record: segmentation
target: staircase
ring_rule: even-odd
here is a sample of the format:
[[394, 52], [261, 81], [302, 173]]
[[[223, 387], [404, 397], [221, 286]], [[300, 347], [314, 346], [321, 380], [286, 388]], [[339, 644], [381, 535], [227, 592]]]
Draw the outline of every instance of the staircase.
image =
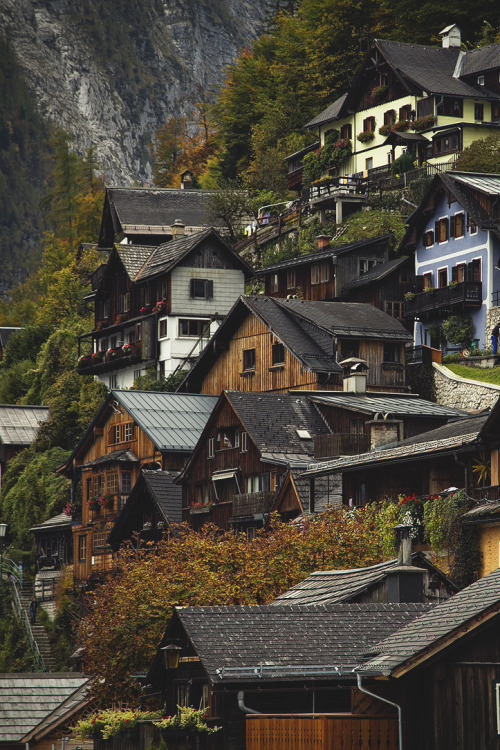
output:
[[[26, 614], [30, 629], [44, 663], [45, 671], [49, 672], [54, 671], [56, 666], [54, 657], [52, 655], [48, 636], [44, 627], [38, 624], [31, 625], [29, 614], [29, 606], [33, 596], [33, 593], [19, 592], [19, 598], [22, 609]], [[31, 586], [27, 585], [27, 589], [30, 590]]]

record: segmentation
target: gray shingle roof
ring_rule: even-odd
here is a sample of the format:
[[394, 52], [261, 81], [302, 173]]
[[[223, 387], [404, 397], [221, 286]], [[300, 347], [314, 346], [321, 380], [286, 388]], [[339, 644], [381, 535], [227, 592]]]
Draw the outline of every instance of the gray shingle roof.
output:
[[49, 417], [49, 408], [41, 406], [32, 406], [0, 405], [0, 442], [6, 445], [30, 445], [36, 437], [40, 425], [47, 421]]
[[[314, 435], [329, 433], [329, 429], [316, 408], [304, 395], [297, 395], [250, 392], [226, 391], [226, 396], [263, 458], [287, 462], [306, 464], [314, 454]], [[309, 438], [300, 438], [297, 432], [298, 429], [307, 431]]]
[[163, 515], [164, 519], [170, 523], [182, 523], [182, 487], [173, 482], [179, 476], [179, 472], [143, 470], [142, 472], [146, 484], [152, 496], [156, 502]]
[[122, 244], [119, 244], [115, 246], [118, 255], [123, 264], [124, 267], [130, 280], [134, 280], [137, 275], [153, 252], [155, 248], [151, 246], [146, 246]]
[[496, 174], [466, 173], [455, 173], [448, 175], [451, 181], [460, 183], [468, 187], [490, 195], [500, 195], [500, 175]]
[[136, 454], [131, 449], [123, 449], [104, 454], [82, 465], [82, 468], [97, 466], [114, 462], [125, 463], [137, 463], [139, 460]]
[[126, 409], [136, 423], [151, 439], [159, 451], [169, 450], [174, 451], [191, 452], [194, 448], [217, 401], [216, 396], [161, 392], [121, 391], [112, 391], [113, 397]]
[[43, 724], [48, 727], [84, 702], [86, 697], [86, 688], [89, 683], [88, 678], [78, 673], [40, 674], [9, 673], [0, 675], [0, 743], [19, 743], [36, 728]]
[[149, 229], [171, 227], [176, 220], [180, 220], [187, 226], [201, 228], [208, 227], [211, 223], [209, 212], [209, 204], [214, 191], [198, 190], [188, 190], [149, 188], [130, 188], [108, 187], [107, 194], [110, 204], [114, 209], [123, 230], [127, 234], [127, 230], [138, 231], [143, 227]]
[[339, 116], [346, 97], [346, 93], [336, 100], [330, 105], [325, 110], [315, 117], [304, 126], [307, 128], [319, 127], [322, 123], [337, 119]]
[[466, 632], [466, 625], [479, 624], [484, 613], [490, 608], [500, 604], [500, 568], [459, 592], [450, 599], [438, 605], [424, 616], [419, 618], [382, 640], [370, 651], [377, 654], [358, 671], [365, 673], [389, 674], [398, 668], [408, 664], [409, 660], [425, 654], [426, 650], [433, 648], [441, 641], [443, 645], [454, 635], [458, 637]]
[[468, 50], [464, 58], [461, 71], [461, 76], [466, 76], [475, 74], [500, 67], [500, 46], [498, 43], [475, 49]]
[[408, 256], [402, 256], [384, 263], [378, 264], [362, 275], [343, 285], [342, 292], [355, 288], [357, 288], [371, 284], [381, 280], [404, 264], [408, 260]]
[[310, 392], [307, 397], [315, 403], [350, 409], [367, 414], [374, 414], [380, 412], [384, 414], [389, 413], [396, 416], [447, 417], [451, 419], [470, 418], [468, 414], [464, 411], [445, 406], [417, 397], [399, 394], [389, 395], [373, 395], [369, 393], [365, 395], [339, 391], [326, 395]]
[[211, 679], [215, 682], [251, 680], [259, 681], [263, 678], [288, 679], [307, 676], [333, 677], [339, 673], [350, 674], [363, 652], [387, 635], [429, 609], [428, 605], [412, 604], [372, 604], [366, 605], [336, 604], [321, 606], [247, 606], [189, 607], [177, 609], [176, 613]]
[[32, 532], [37, 531], [46, 531], [58, 528], [71, 527], [71, 517], [64, 513], [61, 513], [57, 515], [48, 519], [42, 523], [34, 526], [28, 530]]

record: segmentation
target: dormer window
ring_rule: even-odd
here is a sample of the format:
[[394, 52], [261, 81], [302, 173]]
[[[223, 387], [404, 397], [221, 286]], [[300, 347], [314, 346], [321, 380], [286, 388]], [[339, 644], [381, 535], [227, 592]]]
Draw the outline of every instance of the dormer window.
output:
[[485, 85], [485, 79], [484, 75], [478, 75], [477, 80], [478, 85], [483, 86]]

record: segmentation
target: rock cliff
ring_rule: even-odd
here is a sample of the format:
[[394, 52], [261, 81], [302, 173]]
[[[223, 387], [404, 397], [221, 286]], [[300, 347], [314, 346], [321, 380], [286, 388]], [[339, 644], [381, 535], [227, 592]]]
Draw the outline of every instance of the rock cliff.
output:
[[171, 115], [187, 113], [199, 90], [215, 90], [222, 80], [224, 68], [233, 60], [238, 51], [261, 33], [275, 3], [268, 0], [78, 0], [0, 0], [0, 29], [14, 50], [25, 78], [36, 96], [37, 104], [43, 116], [74, 135], [76, 148], [81, 154], [93, 145], [97, 160], [104, 168], [107, 182], [123, 184], [142, 184], [151, 182], [151, 155], [149, 146], [158, 127]]

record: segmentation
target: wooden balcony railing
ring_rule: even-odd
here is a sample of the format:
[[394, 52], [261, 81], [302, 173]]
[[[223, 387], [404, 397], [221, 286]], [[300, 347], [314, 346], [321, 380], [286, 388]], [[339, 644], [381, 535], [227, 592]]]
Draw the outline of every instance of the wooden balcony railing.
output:
[[405, 316], [416, 315], [425, 312], [439, 311], [440, 309], [452, 307], [474, 307], [481, 306], [482, 302], [482, 283], [478, 282], [464, 281], [444, 287], [416, 294], [412, 299], [405, 298]]
[[405, 358], [406, 364], [422, 364], [431, 365], [433, 361], [441, 365], [442, 358], [442, 354], [440, 350], [427, 346], [423, 345], [421, 346], [407, 346], [405, 350]]
[[396, 717], [375, 715], [347, 714], [279, 715], [256, 714], [246, 716], [246, 750], [262, 750], [267, 747], [276, 750], [296, 750], [301, 747], [310, 750], [324, 750], [328, 748], [343, 750], [359, 750], [363, 748], [372, 748], [372, 750], [398, 750], [398, 722]]
[[334, 434], [318, 435], [314, 437], [314, 456], [316, 459], [327, 458], [344, 455], [355, 455], [370, 451], [370, 436], [364, 434], [338, 433]]
[[276, 492], [272, 491], [262, 491], [258, 492], [241, 494], [233, 496], [233, 518], [240, 518], [256, 514], [269, 512], [276, 496]]
[[341, 176], [322, 181], [318, 184], [310, 186], [302, 191], [302, 200], [307, 201], [320, 201], [327, 198], [342, 195], [363, 195], [366, 191], [368, 183], [367, 179], [363, 177], [339, 177]]
[[85, 355], [79, 358], [78, 365], [78, 371], [87, 374], [95, 374], [112, 369], [120, 369], [136, 363], [142, 359], [142, 341], [123, 347], [116, 347], [109, 353], [103, 353]]
[[486, 487], [473, 487], [468, 490], [470, 496], [477, 500], [485, 502], [498, 502], [500, 499], [500, 486], [488, 486]]

